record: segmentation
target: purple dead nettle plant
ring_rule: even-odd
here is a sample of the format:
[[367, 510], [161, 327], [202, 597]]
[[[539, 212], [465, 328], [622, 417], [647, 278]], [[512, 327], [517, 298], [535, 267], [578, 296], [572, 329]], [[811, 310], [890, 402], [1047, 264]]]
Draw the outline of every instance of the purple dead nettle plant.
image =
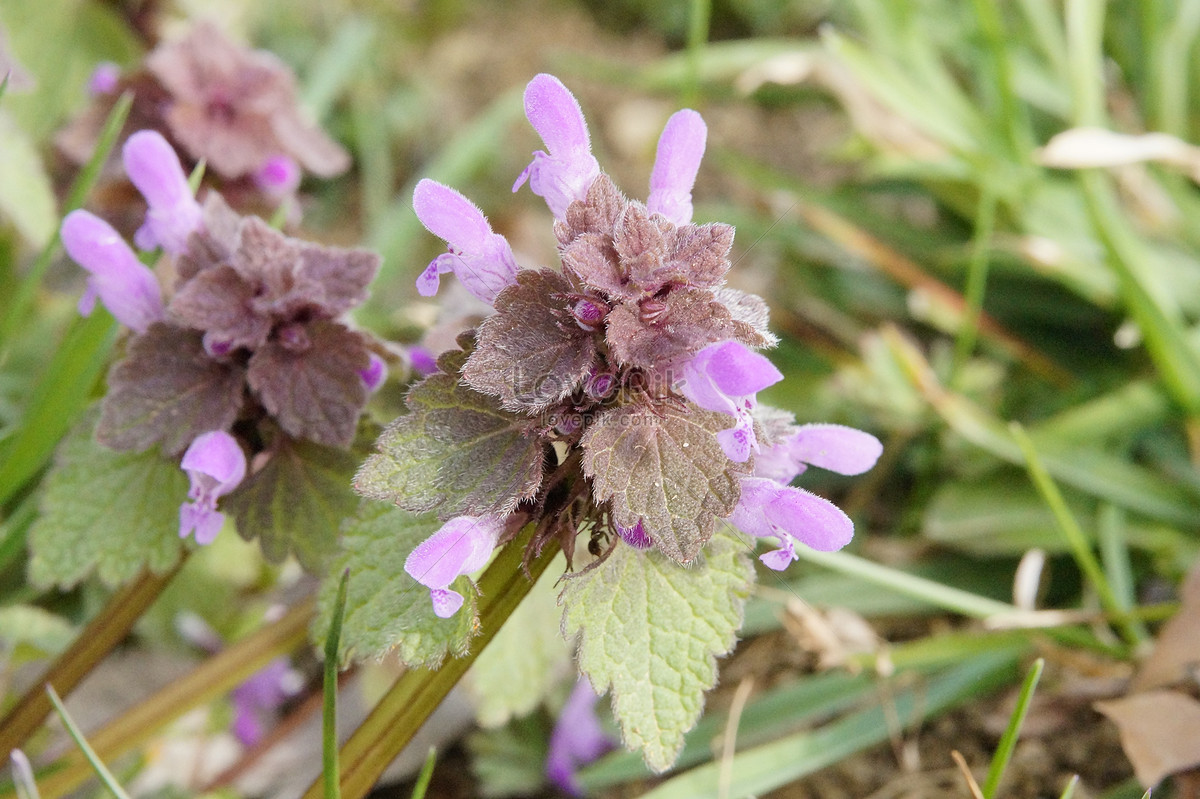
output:
[[410, 412], [390, 425], [355, 480], [359, 492], [417, 512], [437, 511], [446, 525], [411, 553], [404, 568], [430, 590], [436, 615], [452, 616], [464, 601], [449, 585], [484, 566], [492, 549], [509, 541], [526, 521], [536, 524], [526, 560], [556, 540], [571, 563], [578, 534], [587, 533], [596, 564], [621, 543], [690, 564], [724, 520], [752, 536], [778, 543], [760, 559], [773, 570], [785, 568], [801, 545], [829, 551], [845, 546], [853, 532], [851, 520], [829, 501], [788, 484], [810, 464], [849, 475], [872, 467], [883, 448], [872, 435], [837, 425], [797, 425], [790, 413], [757, 405], [756, 394], [783, 376], [759, 350], [774, 346], [763, 299], [725, 286], [734, 229], [726, 224], [692, 224], [692, 191], [707, 139], [701, 115], [688, 109], [672, 115], [659, 141], [647, 204], [625, 198], [595, 161], [581, 107], [562, 83], [550, 75], [538, 75], [524, 92], [527, 117], [546, 145], [516, 181], [545, 199], [554, 217], [562, 270], [520, 268], [505, 238], [494, 232], [481, 210], [455, 189], [423, 179], [414, 192], [414, 208], [421, 222], [450, 246], [417, 279], [420, 294], [434, 295], [441, 275], [452, 273], [470, 292], [495, 310], [438, 360], [439, 371], [413, 387], [407, 399]]
[[[236, 215], [216, 192], [209, 192], [203, 204], [196, 201], [173, 148], [157, 131], [140, 131], [128, 138], [122, 153], [127, 175], [149, 203], [145, 221], [133, 238], [139, 249], [166, 253], [157, 273], [146, 266], [110, 224], [86, 210], [73, 211], [62, 223], [62, 238], [68, 254], [89, 273], [80, 313], [90, 314], [98, 298], [130, 332], [122, 357], [112, 367], [96, 430], [97, 441], [115, 450], [143, 451], [155, 446], [179, 463], [191, 481], [189, 499], [180, 509], [180, 536], [195, 535], [196, 543], [209, 544], [223, 525], [218, 503], [283, 447], [299, 441], [343, 449], [351, 445], [365, 401], [386, 375], [382, 346], [340, 318], [364, 299], [380, 259], [367, 251], [320, 246], [285, 236], [258, 218]], [[165, 298], [159, 280], [171, 284]]]

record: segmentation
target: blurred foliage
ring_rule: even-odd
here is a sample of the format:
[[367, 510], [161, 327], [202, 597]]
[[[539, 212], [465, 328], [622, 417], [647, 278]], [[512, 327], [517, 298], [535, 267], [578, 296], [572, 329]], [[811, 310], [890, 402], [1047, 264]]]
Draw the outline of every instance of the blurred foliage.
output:
[[[462, 0], [221, 3], [70, 0], [6, 0], [0, 11], [14, 54], [38, 82], [35, 90], [1, 97], [0, 171], [30, 186], [29, 202], [14, 207], [13, 182], [0, 187], [0, 318], [44, 243], [49, 188], [60, 208], [69, 176], [55, 154], [52, 133], [85, 103], [84, 83], [98, 60], [130, 64], [186, 14], [213, 13], [296, 68], [308, 107], [357, 157], [353, 175], [305, 186], [304, 225], [314, 236], [380, 248], [387, 262], [360, 321], [382, 335], [412, 341], [436, 320], [438, 309], [416, 297], [411, 282], [437, 250], [410, 211], [411, 187], [420, 176], [452, 183], [473, 196], [529, 262], [553, 263], [553, 242], [527, 231], [539, 203], [508, 188], [536, 143], [520, 122], [519, 90], [534, 72], [552, 70], [577, 92], [592, 123], [596, 147], [632, 196], [642, 195], [660, 122], [688, 96], [710, 121], [709, 151], [696, 192], [698, 218], [736, 223], [734, 283], [767, 296], [782, 346], [772, 355], [788, 378], [762, 398], [808, 421], [836, 421], [872, 431], [886, 443], [877, 469], [855, 481], [808, 472], [804, 486], [839, 500], [859, 525], [852, 552], [923, 587], [801, 562], [748, 606], [746, 636], [771, 634], [794, 621], [788, 599], [853, 608], [881, 631], [899, 629], [914, 640], [857, 657], [864, 674], [789, 672], [783, 681], [752, 698], [740, 720], [735, 788], [764, 792], [885, 739], [883, 695], [895, 691], [912, 718], [981, 699], [985, 688], [1016, 684], [1018, 659], [1047, 644], [1103, 658], [1115, 674], [1137, 659], [1139, 647], [1116, 639], [1094, 614], [1047, 632], [994, 630], [950, 614], [955, 590], [998, 604], [1008, 599], [1018, 561], [1030, 548], [1050, 552], [1037, 608], [1094, 609], [1097, 583], [1084, 575], [1006, 423], [1020, 421], [1122, 607], [1150, 617], [1200, 551], [1200, 195], [1191, 176], [1165, 163], [1129, 163], [1111, 170], [1064, 170], [1043, 165], [1041, 149], [1058, 133], [1083, 125], [1200, 139], [1200, 3], [1195, 0], [1011, 0], [888, 0], [753, 2], [477, 3]], [[31, 441], [0, 487], [0, 596], [5, 657], [14, 663], [57, 651], [103, 596], [93, 577], [72, 594], [47, 593], [27, 580], [26, 531], [54, 521], [38, 504], [68, 489], [41, 480], [52, 447], [95, 391], [113, 329], [103, 314], [78, 323], [72, 309], [82, 281], [59, 257], [38, 280], [33, 309], [0, 354], [0, 455]], [[223, 631], [242, 629], [289, 585], [288, 569], [261, 569], [255, 555], [242, 554], [226, 576], [208, 559], [192, 559], [178, 579], [204, 595], [191, 606]], [[536, 715], [470, 739], [484, 795], [536, 791], [546, 720]], [[686, 742], [678, 776], [657, 794], [695, 796], [718, 779], [712, 746], [727, 717], [707, 715]], [[627, 792], [649, 777], [637, 757], [616, 752], [582, 773], [588, 788]], [[162, 646], [176, 633], [159, 613], [140, 627], [144, 646]], [[697, 7], [710, 13], [706, 44], [684, 51]], [[164, 607], [188, 609], [187, 596], [175, 591]]]

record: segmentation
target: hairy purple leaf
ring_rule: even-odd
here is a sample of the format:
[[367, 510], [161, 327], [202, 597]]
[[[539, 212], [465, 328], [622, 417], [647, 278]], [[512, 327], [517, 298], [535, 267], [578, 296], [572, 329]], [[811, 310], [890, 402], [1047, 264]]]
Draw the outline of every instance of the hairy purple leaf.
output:
[[521, 270], [516, 285], [506, 288], [498, 295], [495, 305], [497, 313], [485, 319], [479, 327], [477, 343], [462, 372], [463, 379], [477, 391], [498, 397], [505, 410], [537, 412], [569, 396], [580, 387], [592, 368], [597, 356], [593, 334], [582, 328], [566, 310], [567, 300], [562, 296], [571, 292], [571, 285], [564, 276], [549, 270]]
[[256, 352], [249, 361], [248, 378], [250, 386], [266, 409], [289, 435], [333, 446], [347, 446], [352, 441], [360, 413], [369, 394], [359, 372], [369, 367], [369, 353], [362, 336], [336, 322], [321, 321], [302, 326], [289, 327], [293, 339], [279, 334]]
[[727, 309], [713, 299], [712, 293], [703, 289], [678, 289], [667, 294], [665, 300], [646, 300], [639, 304], [621, 304], [608, 315], [606, 337], [612, 355], [620, 365], [656, 369], [694, 352], [711, 343], [734, 337], [734, 324]]
[[750, 465], [734, 463], [725, 456], [714, 434], [728, 426], [727, 415], [669, 403], [620, 405], [600, 415], [582, 438], [584, 473], [592, 479], [596, 501], [611, 503], [615, 523], [630, 528], [640, 520], [660, 551], [682, 564], [692, 561], [712, 535], [717, 518], [731, 514], [739, 498], [739, 481]]
[[125, 357], [111, 368], [96, 437], [101, 443], [114, 449], [142, 451], [157, 443], [169, 455], [179, 454], [201, 433], [228, 428], [236, 418], [243, 403], [244, 369], [234, 363], [213, 360], [204, 350], [200, 333], [160, 323], [151, 326], [146, 333], [130, 339]]

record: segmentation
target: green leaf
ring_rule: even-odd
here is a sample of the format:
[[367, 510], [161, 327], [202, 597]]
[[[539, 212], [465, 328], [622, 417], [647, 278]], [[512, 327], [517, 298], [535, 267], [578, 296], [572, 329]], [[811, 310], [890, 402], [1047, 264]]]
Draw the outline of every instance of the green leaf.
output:
[[54, 192], [41, 159], [32, 142], [7, 114], [0, 113], [0, 216], [8, 218], [27, 241], [36, 248], [43, 247], [54, 234], [58, 219]]
[[[560, 556], [546, 571], [486, 648], [480, 654], [467, 675], [467, 686], [475, 701], [477, 720], [483, 727], [500, 727], [511, 719], [523, 717], [531, 712], [553, 691], [567, 671], [572, 651], [561, 634], [561, 615], [556, 602], [558, 581], [566, 569], [565, 558]], [[521, 675], [521, 679], [513, 679], [513, 675]]]
[[44, 488], [40, 516], [28, 533], [31, 552], [29, 575], [34, 585], [71, 587], [94, 571], [110, 587], [128, 581], [144, 567], [161, 574], [173, 566], [180, 556], [179, 507], [187, 498], [188, 480], [177, 464], [153, 451], [138, 453], [115, 452], [95, 442], [91, 436], [95, 415], [88, 415], [62, 444]]
[[[15, 651], [19, 652], [22, 647], [26, 647], [41, 656], [58, 654], [68, 646], [74, 638], [76, 630], [67, 620], [44, 609], [33, 605], [12, 605], [0, 609], [0, 640], [4, 641], [5, 656], [11, 663]], [[24, 658], [14, 658], [19, 662]]]
[[378, 657], [394, 651], [400, 660], [411, 666], [437, 666], [448, 653], [459, 657], [467, 652], [471, 636], [476, 632], [476, 593], [464, 577], [453, 586], [467, 598], [462, 610], [447, 620], [434, 615], [428, 589], [404, 573], [404, 563], [411, 550], [440, 527], [440, 522], [431, 515], [417, 516], [379, 502], [362, 501], [357, 513], [342, 526], [343, 549], [334, 559], [318, 598], [319, 612], [313, 626], [313, 639], [322, 647], [331, 622], [340, 574], [349, 569], [346, 604], [341, 634], [340, 659]]
[[599, 694], [612, 688], [614, 715], [620, 724], [626, 747], [641, 750], [648, 765], [658, 773], [670, 767], [683, 745], [684, 735], [699, 719], [706, 691], [716, 681], [716, 658], [731, 650], [755, 576], [742, 542], [723, 533], [712, 538], [692, 567], [686, 569], [654, 550], [643, 552], [619, 545], [605, 563], [592, 570], [569, 579], [559, 601], [566, 606], [562, 628], [568, 636], [579, 634], [579, 665]]
[[292, 552], [305, 568], [320, 574], [337, 547], [337, 533], [343, 521], [354, 513], [359, 501], [350, 486], [357, 460], [351, 452], [306, 441], [298, 441], [281, 436], [265, 466], [242, 484], [224, 500], [222, 508], [235, 516], [238, 533], [248, 540], [258, 538], [265, 558], [278, 564]]
[[457, 515], [506, 514], [522, 500], [533, 497], [542, 481], [543, 451], [542, 441], [531, 431], [537, 420], [500, 410], [496, 400], [460, 384], [456, 370], [433, 375], [413, 388], [406, 401], [411, 412], [390, 424], [377, 441], [378, 454], [369, 457], [354, 479], [354, 487], [365, 496], [393, 503], [418, 514], [436, 509], [443, 518]]
[[632, 528], [640, 519], [659, 550], [678, 562], [689, 563], [712, 536], [716, 518], [730, 515], [740, 495], [738, 478], [748, 470], [749, 464], [736, 464], [726, 457], [714, 434], [731, 426], [731, 418], [724, 414], [665, 403], [653, 404], [632, 404], [615, 407], [598, 417], [582, 438], [584, 471], [593, 481], [597, 502], [611, 501], [616, 523]]

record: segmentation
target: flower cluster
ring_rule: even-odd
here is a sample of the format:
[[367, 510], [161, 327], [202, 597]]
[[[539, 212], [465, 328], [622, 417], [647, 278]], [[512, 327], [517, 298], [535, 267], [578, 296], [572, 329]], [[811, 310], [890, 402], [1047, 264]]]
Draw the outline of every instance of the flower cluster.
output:
[[761, 557], [767, 567], [784, 569], [799, 544], [830, 551], [848, 543], [853, 524], [833, 503], [788, 484], [809, 464], [852, 475], [872, 467], [882, 446], [868, 433], [834, 425], [797, 426], [790, 414], [757, 405], [755, 394], [783, 377], [759, 350], [774, 345], [763, 300], [725, 286], [734, 229], [724, 224], [693, 224], [691, 194], [707, 139], [701, 115], [687, 109], [672, 115], [660, 139], [646, 204], [625, 198], [592, 157], [586, 121], [575, 98], [557, 78], [539, 74], [524, 92], [527, 117], [546, 145], [516, 181], [544, 198], [554, 216], [562, 270], [519, 268], [510, 246], [472, 202], [449, 187], [425, 179], [416, 186], [413, 205], [421, 222], [450, 246], [420, 276], [417, 287], [425, 296], [436, 292], [441, 275], [450, 273], [495, 311], [438, 362], [441, 371], [414, 387], [408, 398], [410, 413], [391, 424], [355, 481], [359, 492], [417, 511], [437, 510], [447, 524], [408, 557], [406, 571], [430, 590], [438, 616], [456, 613], [464, 599], [450, 584], [484, 565], [491, 550], [525, 519], [537, 522], [531, 552], [556, 539], [570, 560], [578, 533], [590, 534], [589, 549], [599, 556], [622, 544], [658, 551], [682, 564], [696, 559], [722, 519], [753, 536], [777, 540], [779, 548]]
[[339, 318], [364, 300], [380, 259], [367, 251], [324, 247], [287, 237], [256, 217], [241, 217], [228, 208], [219, 194], [210, 191], [203, 205], [195, 199], [172, 146], [157, 132], [140, 130], [124, 143], [123, 160], [128, 175], [150, 207], [134, 240], [139, 249], [169, 253], [175, 279], [166, 300], [157, 276], [106, 221], [87, 211], [75, 210], [62, 223], [62, 239], [68, 254], [90, 274], [79, 310], [88, 315], [98, 298], [131, 333], [122, 358], [112, 366], [96, 432], [97, 440], [113, 449], [139, 451], [158, 445], [167, 456], [182, 456], [181, 465], [191, 480], [191, 492], [180, 513], [180, 534], [209, 544], [223, 523], [217, 500], [234, 490], [247, 474], [247, 455], [278, 447], [282, 440], [303, 440], [342, 449], [351, 443], [367, 396], [384, 378], [384, 365], [371, 339]]
[[194, 163], [204, 160], [208, 169], [222, 180], [225, 190], [240, 194], [250, 187], [276, 200], [295, 193], [303, 169], [322, 178], [340, 174], [350, 167], [349, 154], [307, 118], [300, 107], [293, 72], [273, 54], [235, 44], [212, 22], [198, 22], [182, 37], [163, 43], [147, 56], [144, 67], [124, 74], [112, 62], [98, 65], [88, 85], [94, 99], [90, 108], [57, 136], [60, 149], [76, 163], [84, 163], [90, 157], [100, 130], [119, 94], [130, 89], [135, 97], [129, 124], [136, 129], [155, 129]]

